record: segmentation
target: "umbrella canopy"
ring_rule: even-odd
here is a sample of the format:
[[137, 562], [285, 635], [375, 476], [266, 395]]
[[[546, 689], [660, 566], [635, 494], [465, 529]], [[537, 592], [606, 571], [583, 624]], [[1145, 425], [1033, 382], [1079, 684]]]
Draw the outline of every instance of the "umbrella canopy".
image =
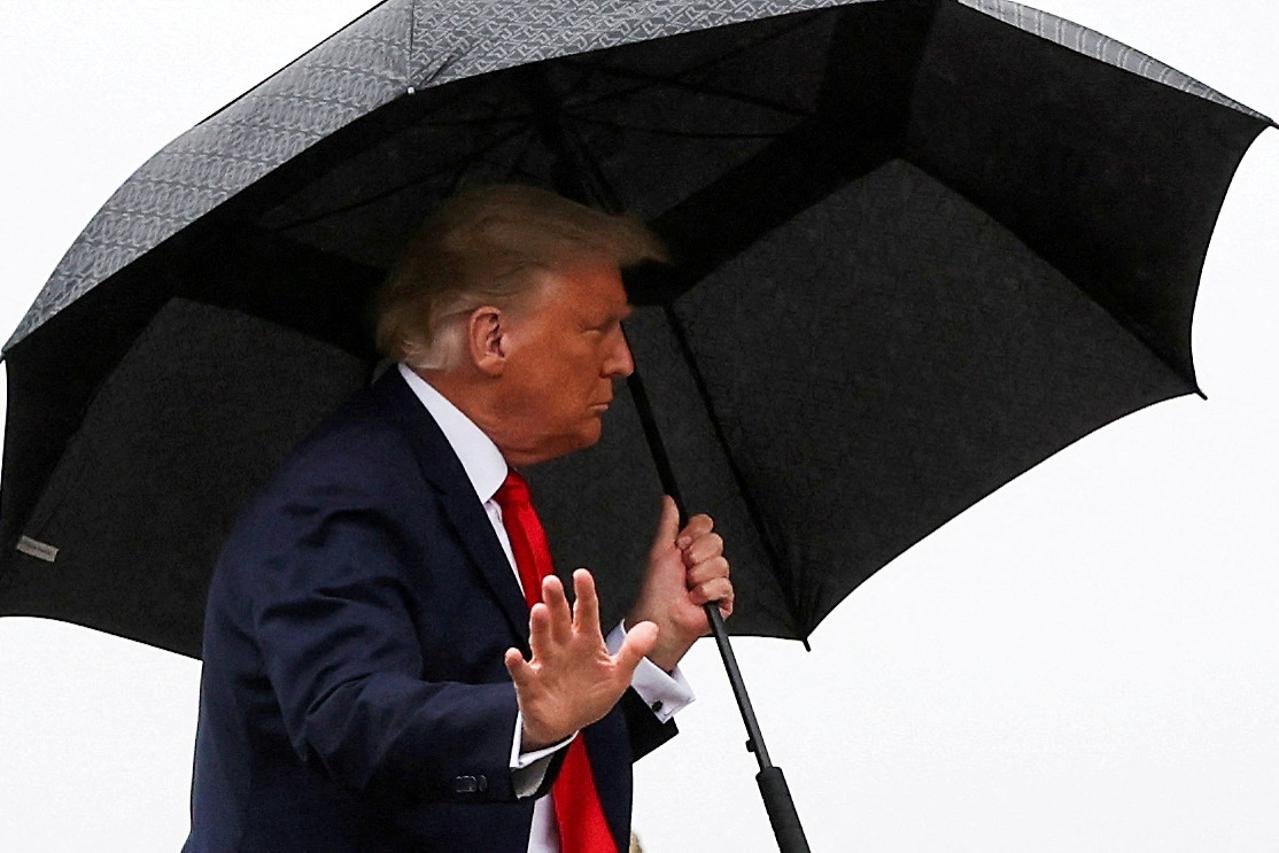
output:
[[[688, 506], [713, 513], [730, 546], [739, 596], [734, 632], [802, 637], [860, 581], [975, 500], [1082, 435], [1142, 405], [1197, 390], [1188, 342], [1195, 287], [1214, 219], [1236, 163], [1267, 119], [1133, 50], [1057, 18], [1008, 3], [886, 1], [854, 4], [666, 3], [501, 5], [386, 2], [169, 146], [131, 177], [83, 232], [7, 346], [10, 390], [2, 504], [6, 558], [0, 576], [0, 609], [72, 620], [197, 655], [207, 572], [235, 513], [291, 444], [366, 376], [373, 357], [359, 323], [369, 292], [426, 209], [467, 182], [522, 179], [609, 198], [653, 221], [674, 245], [682, 272], [628, 324], [627, 331]], [[614, 577], [612, 609], [621, 610], [661, 491], [638, 415], [622, 404], [611, 409], [600, 446], [534, 471], [534, 485], [562, 568], [582, 564]]]

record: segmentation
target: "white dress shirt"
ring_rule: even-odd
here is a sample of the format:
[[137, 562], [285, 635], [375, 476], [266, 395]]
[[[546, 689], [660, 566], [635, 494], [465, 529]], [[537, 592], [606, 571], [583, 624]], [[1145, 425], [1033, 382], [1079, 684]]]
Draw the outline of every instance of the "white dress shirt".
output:
[[[494, 496], [508, 475], [508, 465], [495, 444], [478, 426], [440, 393], [408, 367], [400, 362], [399, 372], [439, 426], [446, 439], [459, 458], [491, 523], [511, 567], [515, 583], [523, 590], [500, 507]], [[661, 721], [665, 722], [694, 699], [691, 689], [678, 668], [669, 674], [645, 658], [634, 673], [631, 685]], [[568, 745], [576, 735], [545, 749], [526, 753], [521, 750], [522, 719], [517, 713], [510, 760], [517, 795], [525, 796], [536, 790], [543, 780], [553, 754]], [[547, 795], [536, 800], [527, 853], [558, 853], [560, 847], [557, 827], [551, 796]], [[620, 623], [607, 636], [606, 643], [610, 652], [615, 654], [623, 642], [624, 628]]]

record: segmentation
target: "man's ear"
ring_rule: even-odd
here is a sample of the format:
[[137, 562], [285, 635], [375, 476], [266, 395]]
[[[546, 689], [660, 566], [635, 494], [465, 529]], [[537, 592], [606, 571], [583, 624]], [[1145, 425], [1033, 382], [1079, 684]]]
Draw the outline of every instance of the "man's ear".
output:
[[477, 369], [489, 376], [501, 376], [505, 369], [507, 356], [506, 343], [504, 337], [507, 317], [499, 307], [487, 305], [475, 309], [466, 317], [466, 344], [468, 356]]

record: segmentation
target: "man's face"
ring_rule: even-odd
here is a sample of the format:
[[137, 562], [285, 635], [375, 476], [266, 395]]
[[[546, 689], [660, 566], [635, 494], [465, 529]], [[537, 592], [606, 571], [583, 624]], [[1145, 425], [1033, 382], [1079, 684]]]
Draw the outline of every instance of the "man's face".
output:
[[616, 266], [585, 262], [559, 274], [548, 274], [525, 308], [510, 318], [504, 339], [509, 352], [504, 376], [503, 412], [504, 452], [531, 462], [543, 461], [596, 443], [601, 436], [601, 417], [613, 397], [613, 379], [629, 376], [635, 368], [620, 325], [631, 310]]

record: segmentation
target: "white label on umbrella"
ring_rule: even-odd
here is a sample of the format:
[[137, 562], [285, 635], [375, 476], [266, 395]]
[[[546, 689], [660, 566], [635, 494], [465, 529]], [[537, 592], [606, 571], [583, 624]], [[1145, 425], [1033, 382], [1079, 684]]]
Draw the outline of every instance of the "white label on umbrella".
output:
[[44, 543], [23, 535], [19, 540], [16, 547], [18, 551], [28, 555], [51, 563], [55, 561], [59, 549], [54, 546]]

